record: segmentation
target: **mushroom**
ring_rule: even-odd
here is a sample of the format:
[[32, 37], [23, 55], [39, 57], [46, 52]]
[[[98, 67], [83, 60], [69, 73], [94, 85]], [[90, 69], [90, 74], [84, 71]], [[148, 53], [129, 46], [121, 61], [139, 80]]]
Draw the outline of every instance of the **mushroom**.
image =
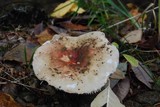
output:
[[99, 31], [96, 31], [84, 34], [77, 37], [66, 36], [62, 35], [55, 35], [52, 39], [52, 40], [46, 42], [36, 50], [36, 51], [33, 58], [33, 64], [32, 62], [34, 72], [38, 79], [47, 81], [49, 85], [54, 86], [54, 87], [69, 93], [75, 93], [79, 94], [90, 93], [95, 92], [99, 90], [105, 85], [110, 74], [116, 71], [117, 66], [119, 62], [119, 53], [116, 47], [110, 44], [108, 40], [105, 38], [105, 34]]

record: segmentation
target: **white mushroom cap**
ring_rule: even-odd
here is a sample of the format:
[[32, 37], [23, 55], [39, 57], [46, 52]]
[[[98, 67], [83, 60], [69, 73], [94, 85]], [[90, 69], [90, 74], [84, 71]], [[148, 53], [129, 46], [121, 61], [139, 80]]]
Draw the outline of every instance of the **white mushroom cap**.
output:
[[38, 48], [35, 53], [33, 59], [33, 63], [32, 63], [35, 75], [41, 80], [44, 80], [48, 82], [48, 84], [66, 92], [71, 93], [75, 93], [79, 94], [96, 92], [97, 91], [101, 89], [105, 84], [110, 74], [116, 71], [117, 66], [119, 62], [119, 53], [116, 47], [111, 45], [107, 39], [105, 38], [105, 34], [101, 32], [97, 31], [93, 32], [92, 32], [81, 35], [77, 37], [65, 36], [59, 35], [55, 35], [51, 41], [48, 41]]

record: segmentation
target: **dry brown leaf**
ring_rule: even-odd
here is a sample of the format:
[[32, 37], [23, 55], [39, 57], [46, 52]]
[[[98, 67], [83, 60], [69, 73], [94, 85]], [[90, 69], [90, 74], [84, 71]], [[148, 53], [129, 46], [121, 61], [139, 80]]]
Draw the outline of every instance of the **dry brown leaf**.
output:
[[124, 79], [125, 77], [125, 76], [127, 69], [127, 63], [119, 63], [118, 68], [117, 66], [118, 73], [117, 71], [111, 75], [111, 79], [110, 83], [112, 83], [110, 85], [112, 89], [120, 80], [120, 79]]
[[139, 14], [139, 9], [137, 8], [133, 9], [129, 12], [134, 16], [135, 16]]
[[114, 72], [111, 76], [112, 79], [124, 79], [125, 77], [125, 73], [118, 69], [117, 68], [116, 72]]
[[145, 84], [147, 87], [152, 88], [151, 83], [149, 82], [153, 82], [152, 77], [151, 79], [152, 76], [149, 70], [141, 63], [139, 63], [138, 67], [132, 67], [132, 69], [134, 73], [138, 80]]
[[126, 78], [120, 81], [113, 89], [113, 90], [120, 100], [121, 101], [125, 98], [129, 91], [130, 87], [130, 82], [129, 78], [126, 77]]
[[136, 43], [140, 41], [142, 37], [142, 29], [138, 29], [140, 30], [135, 30], [130, 32], [125, 36], [120, 40], [123, 41], [125, 43]]
[[[140, 13], [138, 8], [135, 9], [133, 9], [129, 12], [134, 16], [135, 16], [139, 14], [141, 14], [141, 11]], [[145, 20], [146, 20], [147, 16], [145, 13], [142, 19], [142, 17], [139, 18], [139, 17], [136, 18], [140, 24], [141, 23]]]
[[12, 60], [20, 62], [25, 62], [24, 53], [24, 49], [25, 45], [26, 44], [22, 43], [20, 44], [9, 51], [5, 53], [4, 58], [3, 56], [3, 60], [4, 60], [14, 61]]
[[35, 35], [39, 35], [44, 29], [43, 28], [43, 22], [42, 22], [38, 24], [34, 27], [33, 31]]
[[38, 35], [37, 36], [36, 34], [37, 40], [41, 45], [45, 42], [52, 39], [52, 38], [54, 34], [54, 32], [49, 28], [46, 29]]
[[17, 94], [17, 89], [18, 91], [17, 86], [17, 85], [12, 83], [8, 83], [4, 85], [3, 86], [1, 90], [5, 93], [7, 93], [11, 95], [12, 96], [16, 96]]
[[31, 57], [35, 50], [38, 45], [31, 43], [20, 43], [20, 44], [10, 50], [11, 51], [6, 52], [4, 56], [3, 55], [3, 60], [16, 61], [21, 63], [26, 64], [25, 55], [25, 48], [26, 46], [26, 51], [27, 61], [28, 63], [31, 59]]
[[112, 90], [113, 88], [120, 80], [118, 79], [112, 79], [111, 77], [110, 82], [110, 86]]
[[88, 28], [89, 27], [78, 24], [75, 24], [70, 21], [64, 21], [66, 22], [61, 22], [60, 25], [66, 29], [73, 30], [87, 30]]
[[160, 102], [156, 104], [155, 103], [154, 107], [160, 107]]
[[127, 3], [126, 6], [130, 9], [134, 9], [138, 7], [132, 3]]
[[[140, 12], [138, 7], [134, 4], [132, 3], [128, 3], [127, 6], [129, 8], [130, 12], [131, 15], [135, 16], [139, 14], [141, 14], [141, 12]], [[137, 19], [139, 23], [142, 23], [145, 19], [146, 21], [147, 15], [145, 13], [143, 16], [135, 18]]]
[[60, 27], [50, 25], [49, 28], [49, 29], [53, 30], [56, 34], [67, 33], [67, 30], [64, 29]]
[[0, 107], [23, 107], [21, 105], [14, 101], [14, 99], [8, 94], [0, 92]]

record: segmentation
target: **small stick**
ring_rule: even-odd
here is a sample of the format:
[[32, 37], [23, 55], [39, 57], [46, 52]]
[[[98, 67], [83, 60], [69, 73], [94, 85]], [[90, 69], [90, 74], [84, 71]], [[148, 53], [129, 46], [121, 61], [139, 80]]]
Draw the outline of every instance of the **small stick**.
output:
[[[46, 90], [44, 90], [33, 87], [19, 82], [18, 81], [14, 81], [7, 79], [3, 77], [0, 77], [0, 79], [5, 80], [3, 81], [8, 81], [6, 83], [8, 82], [19, 85], [23, 86], [28, 89], [29, 88], [34, 89], [45, 92], [49, 92]], [[2, 82], [4, 83], [6, 82]]]

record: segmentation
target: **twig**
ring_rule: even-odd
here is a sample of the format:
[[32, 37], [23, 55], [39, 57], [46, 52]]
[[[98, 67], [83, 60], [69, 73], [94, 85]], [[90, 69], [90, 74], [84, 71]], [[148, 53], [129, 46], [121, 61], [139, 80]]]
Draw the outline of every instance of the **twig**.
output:
[[144, 50], [138, 50], [136, 51], [147, 53], [157, 53], [157, 51], [160, 51], [160, 50], [146, 50], [148, 51]]
[[1, 79], [8, 82], [19, 85], [26, 87], [24, 88], [29, 88], [34, 89], [45, 92], [49, 92], [46, 90], [44, 90], [33, 87], [19, 82], [18, 81], [14, 81], [7, 79], [3, 77], [0, 77], [0, 79]]
[[144, 62], [143, 63], [143, 64], [152, 63], [156, 61], [158, 59], [156, 58], [154, 59], [148, 60]]
[[155, 49], [158, 55], [160, 56], [160, 51], [157, 49]]
[[15, 78], [10, 74], [5, 71], [3, 72], [8, 75], [10, 77], [16, 81], [19, 81]]
[[1, 85], [7, 84], [7, 82], [0, 82], [0, 86]]

